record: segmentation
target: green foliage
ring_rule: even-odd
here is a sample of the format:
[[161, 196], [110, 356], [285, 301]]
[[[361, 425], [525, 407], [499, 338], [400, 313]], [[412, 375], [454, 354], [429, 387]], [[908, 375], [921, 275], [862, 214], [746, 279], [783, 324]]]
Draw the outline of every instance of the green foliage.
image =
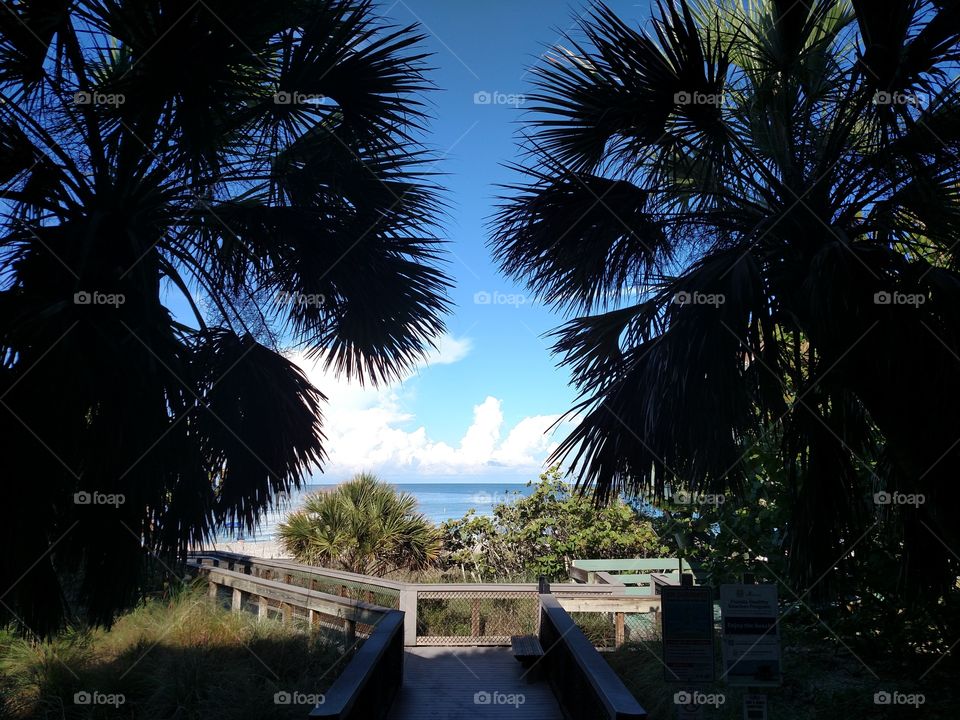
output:
[[[847, 552], [838, 553], [831, 568], [814, 587], [798, 590], [788, 583], [789, 536], [807, 532], [804, 528], [797, 529], [793, 505], [797, 496], [777, 451], [780, 438], [773, 432], [746, 455], [747, 478], [736, 495], [727, 494], [722, 503], [676, 502], [678, 496], [688, 501], [692, 493], [684, 487], [672, 487], [672, 499], [656, 503], [662, 513], [654, 516], [653, 524], [671, 550], [698, 564], [710, 585], [740, 581], [744, 573], [752, 573], [758, 581], [777, 584], [784, 608], [793, 607], [784, 617], [784, 626], [798, 628], [809, 641], [818, 638], [828, 643], [840, 636], [846, 646], [864, 657], [882, 658], [887, 665], [898, 665], [905, 671], [915, 667], [918, 659], [929, 664], [946, 653], [960, 631], [960, 587], [952, 588], [924, 603], [904, 592], [900, 566], [902, 535], [899, 524], [889, 513], [876, 514], [874, 523]], [[863, 467], [852, 481], [858, 489], [855, 499], [863, 515], [871, 514], [873, 480], [870, 467]], [[808, 543], [830, 543], [830, 538], [809, 537]]]
[[399, 570], [421, 570], [430, 566], [437, 558], [440, 548], [440, 539], [433, 525], [418, 512], [416, 498], [408, 493], [400, 492], [374, 475], [362, 473], [330, 490], [316, 493], [306, 498], [302, 509], [292, 512], [278, 528], [281, 545], [299, 561], [364, 574], [380, 576]]
[[562, 478], [558, 468], [551, 468], [534, 483], [532, 494], [495, 505], [492, 517], [478, 517], [473, 510], [460, 519], [445, 522], [441, 527], [444, 544], [444, 562], [449, 566], [460, 566], [479, 579], [514, 577], [533, 579], [543, 575], [552, 580], [566, 579], [569, 560], [580, 558], [660, 557], [665, 550], [649, 519], [628, 504], [618, 501], [599, 506], [589, 496], [575, 492]]

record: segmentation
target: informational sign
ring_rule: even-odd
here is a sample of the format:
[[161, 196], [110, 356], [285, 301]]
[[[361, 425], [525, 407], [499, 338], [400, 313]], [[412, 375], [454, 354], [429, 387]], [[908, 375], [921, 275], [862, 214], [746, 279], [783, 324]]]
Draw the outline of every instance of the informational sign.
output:
[[759, 695], [749, 694], [744, 696], [743, 715], [743, 720], [768, 720], [767, 709], [767, 695]]
[[777, 622], [778, 615], [777, 592], [776, 586], [771, 584], [750, 585], [746, 584], [720, 585], [720, 606], [722, 617], [722, 627], [723, 679], [732, 685], [759, 686], [778, 686], [782, 683], [780, 634]]
[[686, 586], [663, 587], [661, 598], [663, 654], [666, 681], [671, 683], [696, 684], [713, 682], [715, 678], [715, 665], [713, 619], [713, 592], [711, 588]]

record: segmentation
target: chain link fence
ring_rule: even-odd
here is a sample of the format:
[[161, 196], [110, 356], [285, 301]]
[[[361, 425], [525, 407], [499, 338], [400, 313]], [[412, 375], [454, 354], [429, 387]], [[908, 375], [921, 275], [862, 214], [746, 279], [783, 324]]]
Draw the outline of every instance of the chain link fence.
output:
[[417, 644], [446, 646], [455, 645], [509, 645], [511, 636], [536, 634], [539, 620], [539, 604], [536, 592], [482, 592], [466, 591], [420, 591], [417, 595]]

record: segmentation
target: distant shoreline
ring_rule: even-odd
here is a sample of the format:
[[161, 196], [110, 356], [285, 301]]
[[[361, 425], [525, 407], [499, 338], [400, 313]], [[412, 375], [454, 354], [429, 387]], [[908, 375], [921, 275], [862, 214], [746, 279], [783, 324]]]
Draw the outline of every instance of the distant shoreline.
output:
[[[207, 552], [220, 551], [246, 555], [264, 559], [270, 559], [291, 558], [292, 556], [282, 550], [278, 541], [272, 538], [260, 540], [242, 540], [216, 541], [203, 546], [202, 550]], [[191, 550], [201, 550], [197, 546]]]

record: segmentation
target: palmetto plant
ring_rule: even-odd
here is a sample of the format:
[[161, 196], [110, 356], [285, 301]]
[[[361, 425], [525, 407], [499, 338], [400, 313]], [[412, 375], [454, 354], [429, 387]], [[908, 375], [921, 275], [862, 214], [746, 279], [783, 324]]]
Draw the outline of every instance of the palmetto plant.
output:
[[299, 485], [305, 472], [322, 460], [321, 395], [278, 349], [296, 342], [332, 370], [375, 383], [402, 374], [442, 330], [448, 284], [433, 227], [439, 200], [428, 173], [430, 157], [415, 140], [423, 125], [422, 93], [429, 88], [417, 30], [386, 25], [365, 0], [65, 0], [5, 3], [0, 13], [0, 204], [2, 219], [0, 298], [0, 422], [4, 439], [4, 504], [10, 511], [0, 533], [0, 582], [4, 609], [38, 630], [52, 627], [72, 599], [95, 621], [109, 620], [117, 608], [137, 597], [147, 555], [169, 563], [226, 521], [252, 529], [278, 493]]
[[[947, 546], [960, 547], [954, 516], [960, 495], [960, 278], [956, 243], [960, 238], [960, 97], [956, 91], [960, 6], [921, 0], [721, 0], [661, 5], [649, 31], [634, 29], [601, 4], [580, 20], [581, 36], [571, 37], [537, 69], [536, 113], [527, 125], [525, 179], [512, 188], [499, 214], [493, 245], [506, 271], [573, 317], [557, 331], [555, 348], [583, 394], [573, 412], [578, 425], [558, 450], [585, 486], [595, 485], [601, 496], [624, 490], [661, 496], [670, 482], [710, 493], [738, 487], [750, 448], [769, 432], [782, 439], [780, 453], [790, 472], [793, 514], [787, 549], [796, 578], [820, 590], [829, 567], [863, 538], [878, 510], [870, 493], [883, 489], [926, 496], [923, 506], [879, 507], [897, 519], [911, 588], [951, 585], [957, 568]], [[856, 477], [866, 471], [875, 487], [866, 489]]]
[[424, 570], [437, 559], [441, 546], [440, 537], [433, 525], [417, 511], [417, 499], [412, 495], [399, 491], [370, 474], [362, 473], [328, 491], [307, 496], [302, 508], [291, 513], [279, 527], [281, 545], [299, 561], [368, 575], [383, 576], [394, 570]]

